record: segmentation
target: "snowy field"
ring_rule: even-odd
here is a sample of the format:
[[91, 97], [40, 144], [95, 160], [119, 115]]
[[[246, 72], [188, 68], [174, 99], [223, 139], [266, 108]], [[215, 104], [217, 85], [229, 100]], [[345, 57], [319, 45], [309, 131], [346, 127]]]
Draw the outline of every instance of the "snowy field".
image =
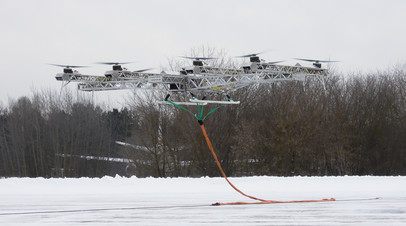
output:
[[174, 178], [170, 179], [105, 177], [100, 179], [42, 179], [16, 178], [0, 179], [0, 225], [151, 225], [406, 225], [406, 177], [250, 177], [229, 179], [245, 193], [261, 198], [275, 200], [292, 200], [334, 198], [338, 201], [327, 202], [220, 206], [211, 206], [212, 203], [221, 202], [251, 201], [233, 190], [223, 178]]

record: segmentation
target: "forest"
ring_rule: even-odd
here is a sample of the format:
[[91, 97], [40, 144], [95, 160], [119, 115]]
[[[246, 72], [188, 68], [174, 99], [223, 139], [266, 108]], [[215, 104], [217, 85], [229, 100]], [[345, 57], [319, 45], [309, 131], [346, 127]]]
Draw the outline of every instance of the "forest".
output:
[[[225, 171], [230, 176], [272, 175], [279, 176], [406, 175], [406, 72], [402, 66], [390, 70], [368, 74], [330, 75], [321, 80], [309, 79], [304, 82], [285, 82], [250, 86], [231, 93], [233, 99], [241, 101], [239, 105], [221, 107], [205, 119], [205, 127]], [[50, 92], [40, 91], [29, 97], [21, 97], [8, 105], [0, 107], [0, 177], [102, 177], [106, 175], [115, 175], [145, 177], [183, 177], [220, 176], [219, 171], [206, 143], [196, 119], [187, 112], [170, 105], [158, 105], [156, 101], [165, 99], [166, 92], [134, 91], [121, 109], [105, 109], [85, 98], [79, 98], [68, 92], [61, 95]], [[188, 94], [172, 94], [172, 100], [188, 99]], [[207, 97], [213, 99], [224, 98], [223, 93]], [[218, 106], [206, 105], [205, 113]], [[189, 111], [196, 112], [196, 106], [188, 106]]]

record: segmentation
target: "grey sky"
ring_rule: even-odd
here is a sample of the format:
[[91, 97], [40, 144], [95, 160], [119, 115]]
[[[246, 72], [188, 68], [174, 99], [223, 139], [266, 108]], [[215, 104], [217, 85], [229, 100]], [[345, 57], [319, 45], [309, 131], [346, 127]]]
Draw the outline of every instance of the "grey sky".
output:
[[406, 1], [384, 0], [331, 1], [323, 0], [305, 1], [301, 0], [259, 1], [214, 0], [202, 1], [185, 0], [165, 1], [153, 0], [149, 1], [65, 0], [58, 1], [50, 0], [0, 0], [0, 59], [1, 65], [0, 102], [7, 103], [7, 99], [31, 94], [31, 88], [41, 89], [46, 88], [59, 89], [60, 85], [53, 76], [62, 70], [45, 63], [84, 65], [93, 66], [80, 71], [89, 74], [103, 74], [107, 67], [91, 64], [98, 61], [136, 61], [128, 68], [133, 70], [151, 67], [159, 68], [167, 63], [167, 58], [183, 55], [192, 48], [203, 45], [226, 50], [232, 56], [267, 50], [261, 57], [269, 61], [280, 60], [288, 60], [295, 57], [340, 60], [336, 67], [341, 71], [362, 71], [366, 72], [406, 63]]

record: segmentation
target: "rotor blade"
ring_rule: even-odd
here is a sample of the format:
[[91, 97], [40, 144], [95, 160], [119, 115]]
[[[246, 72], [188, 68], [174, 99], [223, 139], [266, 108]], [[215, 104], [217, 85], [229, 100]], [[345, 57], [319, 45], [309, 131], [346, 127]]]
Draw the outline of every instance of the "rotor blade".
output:
[[50, 65], [59, 67], [70, 68], [81, 68], [90, 67], [88, 66], [81, 66], [67, 65], [53, 64], [48, 64]]
[[96, 64], [100, 64], [111, 65], [119, 65], [128, 64], [135, 63], [133, 62], [96, 62]]
[[251, 57], [255, 57], [256, 56], [264, 53], [268, 51], [263, 51], [261, 52], [255, 53], [239, 56], [235, 56], [241, 58]]
[[294, 58], [294, 59], [303, 61], [312, 62], [316, 62], [317, 60], [310, 59], [298, 58]]
[[325, 60], [309, 59], [299, 58], [295, 58], [293, 59], [299, 60], [311, 62], [327, 63], [332, 62], [340, 62], [338, 61]]
[[133, 71], [136, 73], [140, 73], [154, 69], [155, 68], [146, 68], [148, 69], [144, 69]]
[[285, 61], [275, 61], [273, 62], [267, 62], [263, 64], [265, 64], [270, 65], [280, 63]]
[[318, 62], [326, 63], [339, 62], [341, 61], [339, 61], [325, 60], [319, 60]]
[[207, 60], [216, 59], [218, 58], [208, 57], [191, 57], [183, 56], [179, 56], [179, 57], [187, 59], [198, 60]]

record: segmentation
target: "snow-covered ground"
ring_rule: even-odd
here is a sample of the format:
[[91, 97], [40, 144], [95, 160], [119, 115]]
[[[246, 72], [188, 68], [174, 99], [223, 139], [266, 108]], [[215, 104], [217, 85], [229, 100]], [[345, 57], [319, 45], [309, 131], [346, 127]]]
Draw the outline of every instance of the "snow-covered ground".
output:
[[100, 179], [42, 179], [16, 178], [0, 179], [0, 225], [77, 225], [81, 224], [96, 225], [250, 225], [406, 225], [406, 177], [346, 177], [259, 177], [229, 178], [233, 183], [245, 193], [261, 198], [275, 200], [291, 200], [333, 198], [338, 200], [331, 202], [249, 205], [219, 206], [211, 206], [212, 203], [220, 202], [251, 201], [233, 190], [223, 178], [173, 178], [169, 179], [105, 177]]

